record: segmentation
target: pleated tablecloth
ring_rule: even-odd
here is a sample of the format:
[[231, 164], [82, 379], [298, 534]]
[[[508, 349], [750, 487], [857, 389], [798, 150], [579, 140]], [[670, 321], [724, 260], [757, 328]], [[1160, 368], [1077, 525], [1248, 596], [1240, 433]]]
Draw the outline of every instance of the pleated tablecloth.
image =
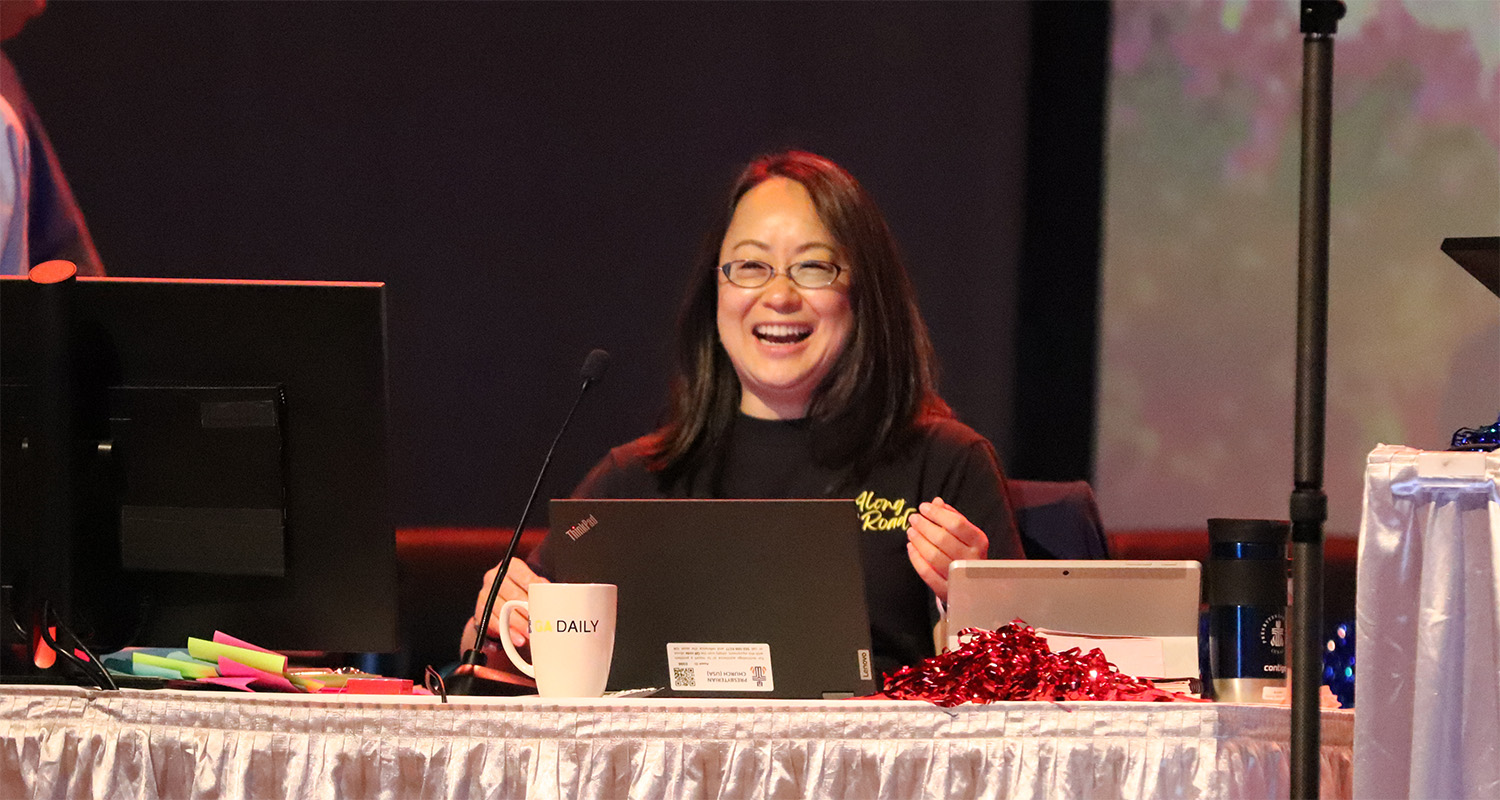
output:
[[[1179, 703], [1011, 703], [944, 709], [923, 703], [878, 700], [792, 701], [625, 699], [562, 702], [538, 699], [457, 699], [446, 706], [431, 699], [123, 690], [116, 693], [65, 687], [8, 686], [0, 690], [0, 797], [63, 798], [801, 798], [1007, 797], [1012, 798], [1285, 798], [1289, 785], [1288, 710], [1276, 707]], [[1353, 712], [1323, 712], [1322, 786], [1324, 798], [1350, 798]]]

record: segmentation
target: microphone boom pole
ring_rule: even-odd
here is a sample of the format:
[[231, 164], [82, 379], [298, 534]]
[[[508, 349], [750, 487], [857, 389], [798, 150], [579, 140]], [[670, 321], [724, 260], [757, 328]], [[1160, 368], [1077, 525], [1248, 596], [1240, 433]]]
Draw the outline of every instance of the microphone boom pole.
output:
[[1346, 6], [1338, 0], [1301, 0], [1301, 31], [1304, 35], [1303, 61], [1294, 468], [1294, 489], [1290, 498], [1292, 549], [1292, 600], [1290, 770], [1290, 797], [1317, 800], [1320, 790], [1320, 698], [1322, 655], [1319, 641], [1322, 627], [1324, 523], [1327, 517], [1327, 498], [1323, 491], [1324, 432], [1326, 391], [1330, 156], [1333, 35]]
[[541, 487], [556, 447], [590, 385], [602, 377], [608, 365], [609, 354], [600, 348], [589, 353], [581, 370], [582, 384], [574, 401], [547, 451], [533, 487], [502, 558], [479, 619], [474, 644], [464, 654], [462, 662], [447, 683], [447, 693], [456, 696], [474, 695], [487, 678], [479, 676], [484, 647], [488, 639], [486, 632], [489, 618], [497, 602], [499, 593], [526, 522]]

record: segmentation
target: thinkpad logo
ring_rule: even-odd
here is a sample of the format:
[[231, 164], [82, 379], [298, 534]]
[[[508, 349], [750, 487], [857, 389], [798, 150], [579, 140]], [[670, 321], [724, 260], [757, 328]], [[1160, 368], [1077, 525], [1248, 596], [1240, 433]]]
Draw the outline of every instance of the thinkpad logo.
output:
[[565, 533], [571, 540], [575, 541], [598, 524], [597, 518], [591, 513], [589, 516], [567, 529]]

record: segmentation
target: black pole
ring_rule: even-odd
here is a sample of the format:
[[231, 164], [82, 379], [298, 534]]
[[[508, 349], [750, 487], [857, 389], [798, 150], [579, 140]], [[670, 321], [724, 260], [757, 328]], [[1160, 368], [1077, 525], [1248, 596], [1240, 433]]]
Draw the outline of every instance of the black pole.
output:
[[[484, 660], [483, 650], [487, 641], [487, 623], [498, 601], [501, 589], [525, 525], [541, 487], [557, 444], [593, 379], [585, 377], [581, 388], [547, 452], [530, 494], [527, 499], [507, 547], [498, 564], [498, 568], [478, 621], [474, 643], [463, 654], [460, 666], [453, 673], [447, 683], [447, 693], [456, 696], [469, 696], [495, 692], [485, 691], [479, 669]], [[508, 635], [508, 631], [502, 631], [500, 635]]]
[[527, 499], [506, 550], [502, 557], [478, 621], [474, 643], [464, 654], [460, 665], [452, 674], [447, 684], [447, 694], [462, 696], [499, 693], [488, 677], [481, 675], [484, 648], [487, 641], [486, 626], [499, 598], [501, 588], [527, 519], [539, 492], [556, 448], [589, 387], [603, 376], [609, 362], [609, 353], [601, 349], [594, 349], [587, 356], [580, 372], [582, 383], [575, 400], [547, 451], [531, 492]]
[[1294, 488], [1290, 500], [1293, 573], [1292, 577], [1291, 708], [1291, 798], [1317, 799], [1320, 791], [1320, 706], [1324, 523], [1327, 517], [1327, 500], [1323, 490], [1324, 429], [1326, 398], [1330, 154], [1333, 35], [1346, 6], [1337, 0], [1301, 0], [1301, 30], [1304, 34], [1299, 239], [1299, 257]]

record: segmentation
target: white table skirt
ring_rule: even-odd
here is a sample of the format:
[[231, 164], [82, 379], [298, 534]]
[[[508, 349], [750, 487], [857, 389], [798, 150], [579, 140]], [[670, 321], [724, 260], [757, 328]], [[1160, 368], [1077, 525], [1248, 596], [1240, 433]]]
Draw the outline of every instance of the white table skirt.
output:
[[1356, 602], [1357, 700], [1360, 714], [1354, 737], [1359, 797], [1500, 798], [1500, 453], [1424, 452], [1405, 447], [1382, 445], [1369, 454], [1359, 546]]
[[[423, 698], [350, 698], [9, 686], [0, 690], [0, 797], [63, 798], [484, 798], [750, 797], [1274, 798], [1288, 795], [1288, 712], [1285, 708], [1204, 704], [1084, 703], [1009, 703], [944, 710], [924, 703], [887, 701], [737, 701], [642, 699], [560, 702], [525, 699], [462, 699], [444, 706]], [[1323, 712], [1322, 797], [1350, 798], [1353, 712]]]

